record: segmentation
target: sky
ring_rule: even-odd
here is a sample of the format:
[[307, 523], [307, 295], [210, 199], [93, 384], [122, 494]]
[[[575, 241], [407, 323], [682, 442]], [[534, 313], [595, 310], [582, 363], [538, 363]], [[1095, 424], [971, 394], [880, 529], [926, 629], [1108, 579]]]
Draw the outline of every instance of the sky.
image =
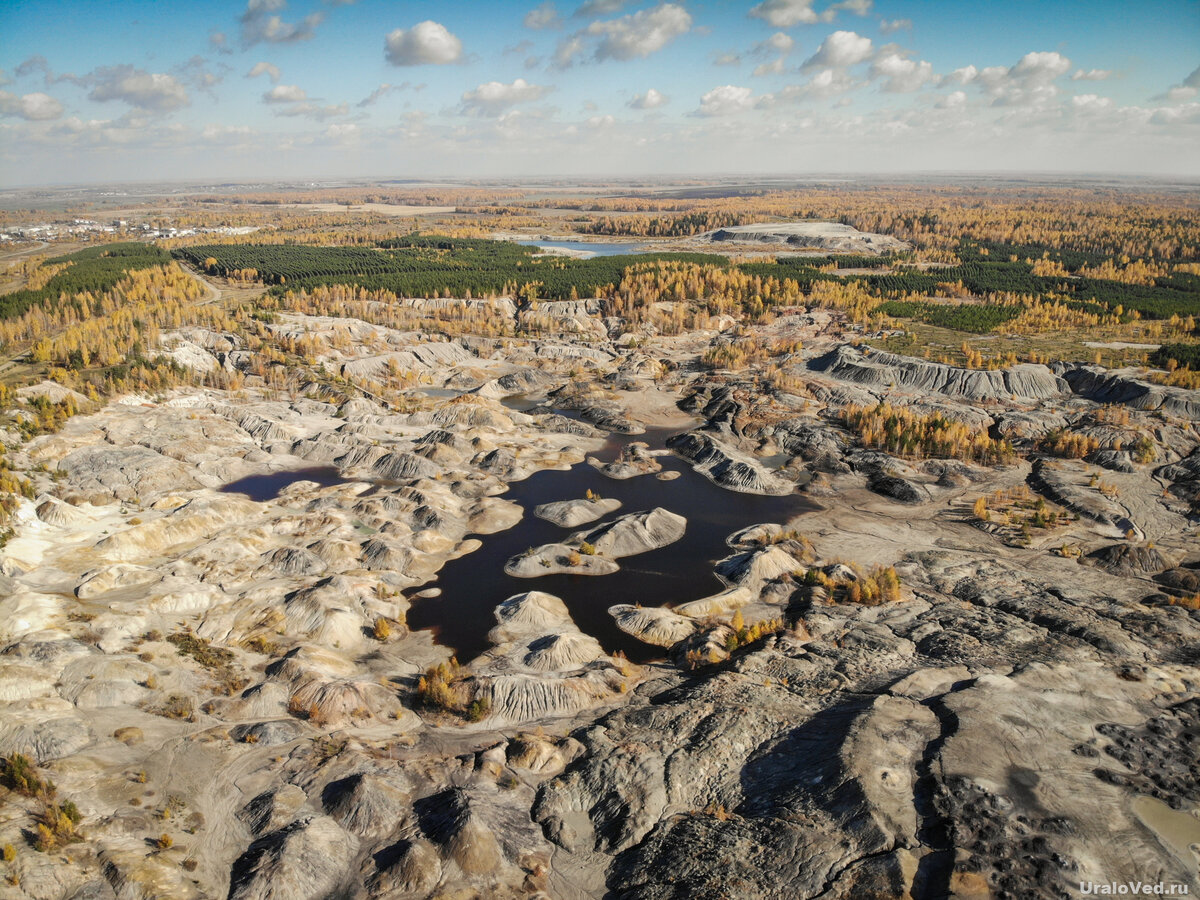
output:
[[1004, 171], [1200, 175], [1200, 0], [1016, 0], [1012, 2], [853, 0], [764, 0], [760, 2], [596, 0], [405, 2], [401, 0], [191, 0], [186, 3], [5, 0], [0, 6], [0, 187], [128, 181], [545, 176], [731, 175]]

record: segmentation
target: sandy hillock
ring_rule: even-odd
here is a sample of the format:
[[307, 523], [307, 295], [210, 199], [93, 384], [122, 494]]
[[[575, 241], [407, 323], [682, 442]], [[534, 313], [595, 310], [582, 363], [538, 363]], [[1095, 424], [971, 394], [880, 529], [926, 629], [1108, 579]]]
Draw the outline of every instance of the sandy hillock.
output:
[[892, 253], [910, 249], [909, 244], [886, 235], [861, 232], [849, 225], [825, 222], [797, 222], [793, 223], [768, 223], [726, 227], [698, 235], [699, 240], [717, 243], [764, 244], [780, 244], [796, 248], [870, 254]]

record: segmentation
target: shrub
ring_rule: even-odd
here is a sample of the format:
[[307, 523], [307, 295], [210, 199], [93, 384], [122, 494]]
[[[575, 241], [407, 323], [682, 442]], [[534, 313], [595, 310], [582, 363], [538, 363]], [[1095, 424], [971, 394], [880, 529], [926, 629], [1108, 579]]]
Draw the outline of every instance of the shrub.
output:
[[391, 637], [391, 625], [385, 617], [380, 616], [376, 618], [373, 628], [373, 635], [375, 639], [381, 642], [385, 642]]

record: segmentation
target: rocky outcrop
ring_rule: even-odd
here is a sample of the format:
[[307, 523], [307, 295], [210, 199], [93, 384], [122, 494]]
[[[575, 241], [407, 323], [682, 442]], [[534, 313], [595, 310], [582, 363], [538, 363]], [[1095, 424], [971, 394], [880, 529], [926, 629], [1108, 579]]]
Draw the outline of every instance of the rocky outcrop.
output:
[[645, 443], [633, 442], [623, 447], [616, 459], [606, 463], [594, 457], [588, 457], [587, 462], [608, 477], [619, 480], [627, 479], [647, 474], [653, 474], [661, 471], [662, 467]]
[[769, 472], [755, 459], [732, 448], [707, 433], [700, 431], [690, 431], [674, 437], [667, 441], [667, 446], [691, 463], [696, 470], [720, 486], [740, 492], [774, 495], [788, 494], [794, 490], [794, 485], [781, 477]]
[[808, 362], [810, 369], [838, 379], [880, 390], [896, 389], [913, 393], [936, 393], [973, 401], [1010, 400], [1028, 402], [1062, 399], [1070, 393], [1070, 385], [1043, 365], [1022, 364], [999, 370], [978, 370], [961, 368], [927, 360], [901, 356], [883, 351], [873, 351], [842, 345], [829, 353]]
[[1155, 384], [1138, 378], [1134, 370], [1109, 370], [1094, 366], [1063, 366], [1061, 373], [1073, 392], [1094, 402], [1126, 405], [1136, 409], [1161, 412], [1166, 415], [1194, 422], [1200, 420], [1200, 391]]

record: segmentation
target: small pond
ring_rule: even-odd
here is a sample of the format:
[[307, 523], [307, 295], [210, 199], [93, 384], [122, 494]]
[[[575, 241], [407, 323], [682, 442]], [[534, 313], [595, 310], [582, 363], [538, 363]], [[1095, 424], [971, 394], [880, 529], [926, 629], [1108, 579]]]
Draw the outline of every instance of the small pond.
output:
[[[766, 522], [782, 522], [817, 507], [799, 494], [775, 496], [736, 493], [717, 486], [674, 455], [658, 457], [665, 471], [679, 471], [679, 477], [667, 482], [648, 474], [624, 481], [611, 479], [584, 462], [566, 471], [544, 470], [512, 484], [503, 497], [522, 505], [526, 514], [511, 530], [480, 537], [482, 548], [446, 564], [429, 586], [443, 591], [437, 598], [415, 599], [407, 617], [410, 628], [431, 630], [465, 662], [490, 648], [486, 633], [495, 626], [494, 609], [509, 596], [535, 589], [562, 597], [579, 629], [597, 638], [608, 652], [622, 650], [636, 663], [663, 657], [663, 650], [643, 643], [619, 630], [606, 610], [615, 603], [640, 603], [645, 606], [676, 605], [718, 593], [725, 587], [712, 571], [715, 562], [731, 553], [725, 542], [728, 535], [746, 526]], [[555, 575], [526, 579], [505, 575], [503, 568], [508, 559], [532, 546], [561, 541], [577, 529], [565, 529], [534, 516], [532, 510], [542, 503], [583, 497], [588, 489], [602, 496], [620, 500], [623, 506], [602, 522], [616, 516], [663, 507], [688, 519], [684, 538], [667, 547], [619, 560], [621, 571], [605, 576]], [[615, 457], [625, 444], [638, 440], [660, 449], [675, 430], [653, 429], [642, 435], [612, 435], [598, 457], [606, 461]]]
[[279, 471], [261, 475], [248, 476], [223, 486], [219, 490], [228, 493], [239, 493], [259, 502], [265, 502], [276, 499], [283, 490], [295, 483], [302, 481], [311, 481], [323, 486], [330, 486], [347, 482], [336, 467], [322, 466]]
[[623, 255], [652, 252], [645, 244], [635, 243], [585, 242], [577, 241], [543, 240], [534, 241], [527, 240], [515, 242], [522, 245], [543, 248], [548, 250], [563, 249], [574, 251], [584, 251], [597, 256]]

